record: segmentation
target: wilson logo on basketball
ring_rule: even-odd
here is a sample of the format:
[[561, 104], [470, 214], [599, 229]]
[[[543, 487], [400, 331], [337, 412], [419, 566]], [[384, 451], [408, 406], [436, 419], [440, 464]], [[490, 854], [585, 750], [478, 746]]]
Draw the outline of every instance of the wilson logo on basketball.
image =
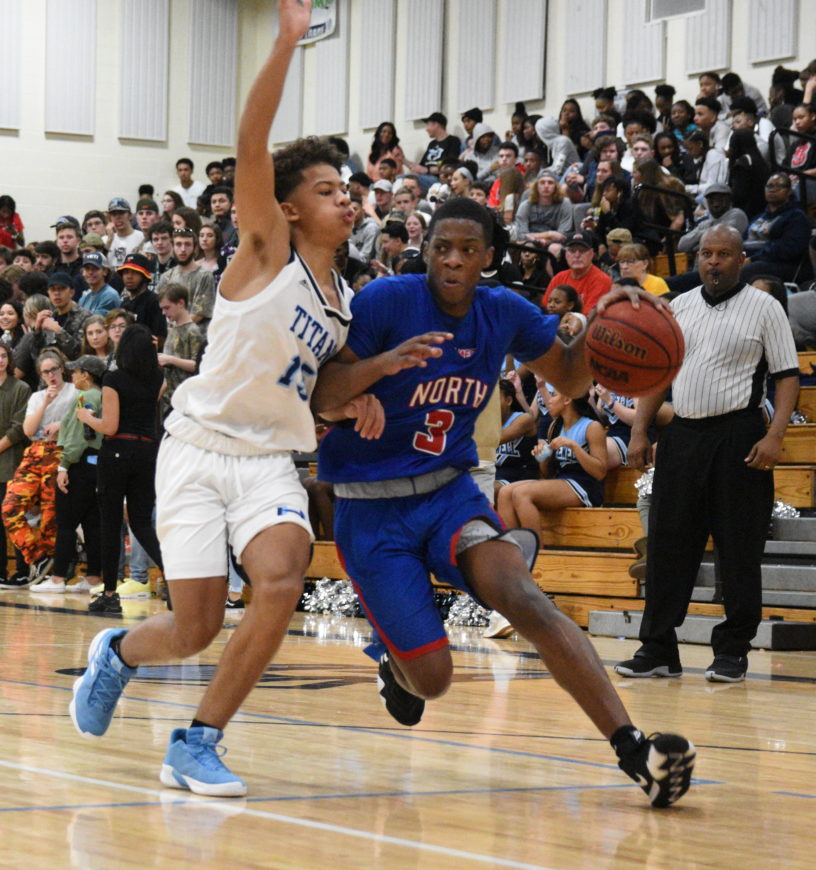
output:
[[592, 335], [593, 339], [613, 349], [621, 351], [625, 354], [636, 358], [640, 360], [645, 360], [647, 355], [646, 349], [632, 342], [625, 342], [617, 330], [612, 330], [601, 324], [596, 324], [593, 328]]

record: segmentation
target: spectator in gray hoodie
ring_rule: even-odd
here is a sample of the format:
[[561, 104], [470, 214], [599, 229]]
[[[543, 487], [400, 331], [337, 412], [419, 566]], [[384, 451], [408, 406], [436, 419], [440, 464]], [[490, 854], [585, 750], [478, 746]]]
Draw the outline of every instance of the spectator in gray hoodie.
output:
[[551, 156], [551, 164], [546, 168], [560, 178], [571, 164], [581, 162], [580, 158], [574, 144], [570, 138], [561, 134], [558, 121], [550, 116], [538, 120], [535, 125], [536, 134], [548, 148]]

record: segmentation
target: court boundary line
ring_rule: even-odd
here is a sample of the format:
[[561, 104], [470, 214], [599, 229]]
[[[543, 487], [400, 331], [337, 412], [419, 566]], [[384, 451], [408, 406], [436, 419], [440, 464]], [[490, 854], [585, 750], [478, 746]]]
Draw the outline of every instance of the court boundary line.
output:
[[[268, 811], [242, 806], [241, 813], [289, 825], [380, 843], [472, 861], [477, 863], [510, 868], [517, 870], [557, 870], [555, 868], [472, 852], [356, 829], [309, 819], [302, 819]], [[0, 766], [31, 773], [38, 773], [75, 782], [80, 782], [154, 796], [160, 801], [160, 796], [167, 792], [75, 774], [0, 760]], [[179, 800], [181, 804], [205, 805], [215, 801]]]
[[[452, 652], [477, 652], [481, 654], [492, 655], [503, 654], [540, 661], [538, 654], [529, 650], [508, 651], [503, 649], [497, 650], [488, 647], [472, 646], [448, 643]], [[88, 616], [88, 612], [75, 609], [13, 601], [4, 601], [0, 597], [0, 608], [4, 607]], [[816, 677], [807, 677], [794, 675], [762, 674], [748, 671], [746, 677], [753, 680], [772, 683], [816, 684]], [[138, 623], [144, 621], [149, 616], [131, 616], [124, 614], [94, 614], [95, 619], [101, 617], [127, 622]], [[286, 636], [316, 638], [318, 633], [291, 628], [286, 631]], [[684, 673], [702, 675], [706, 669], [685, 667]], [[347, 641], [347, 639], [339, 635], [327, 635], [326, 640]], [[617, 661], [601, 659], [602, 663], [605, 667], [612, 667]], [[223, 629], [234, 629], [238, 623], [224, 623]], [[587, 638], [595, 637], [587, 633]]]

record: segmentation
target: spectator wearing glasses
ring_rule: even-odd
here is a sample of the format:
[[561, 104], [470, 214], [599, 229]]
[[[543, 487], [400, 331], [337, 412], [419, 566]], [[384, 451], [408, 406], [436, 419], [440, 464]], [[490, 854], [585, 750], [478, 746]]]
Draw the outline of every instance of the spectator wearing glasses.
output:
[[[30, 440], [12, 480], [8, 485], [2, 508], [3, 520], [11, 540], [20, 551], [30, 567], [29, 583], [39, 582], [52, 567], [56, 533], [55, 506], [55, 480], [58, 469], [59, 451], [56, 444], [62, 418], [75, 402], [76, 391], [72, 384], [64, 381], [65, 358], [57, 349], [46, 349], [37, 358], [37, 372], [46, 386], [30, 397], [23, 422], [23, 432]], [[41, 512], [38, 526], [31, 526], [26, 515], [37, 511]]]
[[755, 275], [765, 274], [772, 275], [784, 281], [794, 280], [802, 272], [810, 273], [807, 253], [811, 230], [810, 223], [802, 210], [792, 199], [792, 188], [790, 178], [784, 173], [775, 173], [769, 177], [765, 185], [766, 209], [749, 225], [744, 248], [748, 256], [740, 274], [741, 280], [750, 283]]
[[[56, 516], [56, 539], [52, 574], [33, 587], [31, 591], [47, 593], [86, 592], [99, 581], [100, 541], [100, 516], [96, 488], [98, 452], [102, 441], [102, 436], [85, 430], [76, 415], [76, 405], [68, 408], [61, 422], [58, 442], [59, 464], [56, 480], [55, 502]], [[85, 355], [66, 365], [77, 393], [77, 405], [98, 412], [101, 407], [101, 381], [106, 369], [104, 361], [95, 356]], [[76, 528], [82, 525], [87, 562], [87, 575], [81, 583], [67, 586], [69, 567], [76, 556]]]

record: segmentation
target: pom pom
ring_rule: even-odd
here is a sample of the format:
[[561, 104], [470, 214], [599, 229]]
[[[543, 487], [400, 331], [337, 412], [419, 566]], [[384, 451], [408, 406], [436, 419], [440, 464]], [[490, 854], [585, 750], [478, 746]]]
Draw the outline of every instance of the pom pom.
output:
[[634, 485], [638, 492], [639, 496], [646, 497], [652, 495], [652, 488], [654, 473], [654, 469], [653, 467], [646, 470], [634, 484]]
[[778, 499], [774, 503], [772, 510], [772, 519], [790, 519], [800, 517], [800, 512], [797, 508]]
[[332, 580], [328, 578], [323, 578], [315, 583], [313, 591], [305, 593], [303, 597], [303, 610], [307, 612], [340, 615], [347, 617], [360, 616], [362, 612], [359, 603], [357, 596], [350, 581]]
[[452, 603], [448, 613], [447, 622], [450, 625], [469, 626], [486, 626], [489, 621], [489, 616], [490, 612], [482, 607], [469, 596], [465, 594], [457, 595], [457, 600]]

